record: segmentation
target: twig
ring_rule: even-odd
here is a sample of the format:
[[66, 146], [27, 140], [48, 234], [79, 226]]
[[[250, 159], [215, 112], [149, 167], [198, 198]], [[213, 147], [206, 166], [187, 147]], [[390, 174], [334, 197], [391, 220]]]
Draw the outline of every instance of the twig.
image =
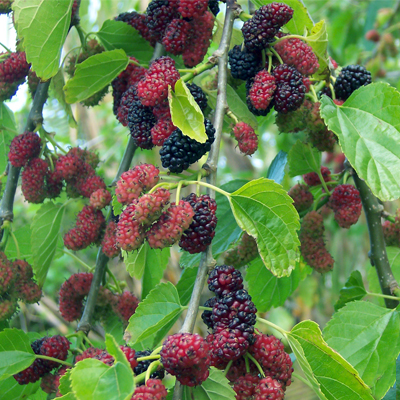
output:
[[[21, 168], [14, 167], [8, 162], [8, 176], [0, 207], [0, 225], [1, 227], [4, 221], [13, 221], [13, 204]], [[44, 105], [47, 99], [48, 89], [50, 84], [50, 80], [46, 82], [39, 83], [26, 124], [25, 131], [32, 131], [43, 122], [43, 118], [42, 113]], [[1, 231], [0, 238], [2, 237], [4, 231]]]
[[[217, 165], [218, 161], [220, 144], [222, 135], [223, 121], [225, 113], [228, 107], [226, 98], [227, 84], [227, 68], [228, 54], [232, 33], [234, 20], [236, 16], [236, 9], [237, 5], [235, 0], [227, 0], [226, 12], [223, 31], [219, 47], [213, 56], [218, 57], [218, 93], [217, 97], [214, 123], [215, 131], [215, 140], [212, 146], [206, 163], [204, 168], [210, 172], [207, 178], [208, 184], [216, 185]], [[202, 292], [209, 268], [215, 265], [215, 260], [213, 259], [211, 245], [202, 254], [195, 283], [185, 319], [180, 332], [193, 332], [200, 302], [201, 292]], [[174, 389], [173, 400], [180, 400], [182, 397], [183, 389], [179, 382], [177, 382]], [[215, 198], [215, 193], [213, 189], [208, 189], [208, 193], [210, 197]]]
[[[398, 284], [394, 277], [390, 264], [388, 260], [381, 222], [382, 207], [365, 182], [359, 178], [354, 170], [353, 177], [356, 186], [360, 194], [367, 222], [369, 233], [371, 250], [369, 254], [371, 265], [375, 267], [383, 294], [388, 295], [397, 294], [400, 289]], [[385, 298], [385, 303], [387, 308], [395, 308], [399, 303], [398, 301], [391, 299]]]

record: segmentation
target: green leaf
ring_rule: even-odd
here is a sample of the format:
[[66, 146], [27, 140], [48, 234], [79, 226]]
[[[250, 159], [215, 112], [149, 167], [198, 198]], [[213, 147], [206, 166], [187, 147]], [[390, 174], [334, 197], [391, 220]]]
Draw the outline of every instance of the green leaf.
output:
[[72, 369], [67, 369], [67, 370], [64, 375], [63, 374], [60, 378], [60, 382], [59, 389], [60, 393], [64, 395], [70, 392], [72, 392], [71, 377], [71, 375]]
[[276, 276], [289, 276], [295, 265], [299, 255], [298, 249], [299, 243], [297, 232], [300, 227], [298, 214], [292, 204], [292, 200], [281, 186], [273, 181], [261, 177], [246, 184], [230, 196], [230, 201], [233, 213], [239, 226], [257, 241], [258, 250], [263, 261], [267, 268]]
[[245, 104], [235, 90], [229, 85], [227, 85], [227, 101], [229, 109], [238, 119], [241, 122], [243, 122], [249, 125], [256, 130], [258, 126], [257, 120], [254, 114], [249, 111], [247, 104]]
[[4, 380], [0, 381], [0, 400], [20, 400], [27, 399], [31, 395], [35, 393], [40, 387], [40, 382], [30, 383], [26, 385], [20, 385], [12, 376]]
[[57, 397], [57, 400], [77, 400], [76, 395], [75, 397], [74, 393], [71, 392], [63, 396], [59, 397]]
[[193, 399], [200, 400], [231, 400], [235, 398], [235, 392], [229, 384], [228, 379], [224, 376], [224, 372], [212, 367], [210, 371], [209, 377], [199, 386], [192, 388], [184, 386], [183, 400], [189, 400]]
[[35, 359], [35, 355], [30, 345], [29, 337], [22, 331], [17, 329], [4, 329], [0, 334], [0, 380], [3, 380], [25, 369], [31, 365]]
[[[227, 197], [217, 192], [216, 195], [216, 200], [217, 206], [216, 215], [218, 220], [215, 232], [215, 236], [212, 242], [212, 252], [214, 257], [216, 258], [228, 249], [232, 244], [238, 240], [242, 233], [242, 229], [238, 226], [234, 217], [233, 216], [229, 201]], [[181, 267], [191, 268], [199, 265], [201, 257], [201, 253], [191, 255], [185, 251], [180, 260]], [[238, 180], [234, 180], [222, 185], [220, 188], [230, 193], [238, 189], [249, 181], [239, 179]]]
[[313, 51], [318, 58], [319, 66], [319, 70], [312, 76], [315, 78], [321, 80], [329, 76], [329, 60], [327, 52], [328, 40], [328, 35], [326, 29], [326, 24], [324, 20], [322, 20], [313, 27], [311, 31], [311, 35], [307, 37], [306, 43], [312, 47]]
[[355, 91], [341, 107], [336, 106], [330, 98], [323, 96], [321, 100], [321, 114], [330, 129], [338, 136], [340, 145], [348, 160], [361, 179], [365, 180], [368, 185], [376, 196], [383, 201], [395, 200], [400, 197], [400, 124], [398, 116], [400, 115], [400, 93], [394, 88], [383, 82], [379, 82], [362, 87]]
[[173, 124], [181, 130], [183, 134], [201, 143], [205, 143], [208, 138], [205, 131], [204, 116], [199, 106], [194, 99], [192, 94], [191, 94], [184, 81], [181, 79], [176, 82], [174, 92], [170, 87], [168, 97]]
[[145, 242], [144, 244], [139, 247], [137, 251], [131, 252], [122, 251], [122, 254], [126, 268], [127, 272], [129, 273], [131, 277], [135, 277], [137, 279], [141, 279], [144, 273], [145, 266], [147, 253], [147, 246]]
[[64, 205], [60, 204], [55, 204], [51, 202], [46, 202], [37, 212], [31, 226], [32, 235], [31, 237], [31, 241], [33, 257], [33, 263], [32, 267], [35, 273], [39, 285], [42, 286], [46, 278], [48, 270], [56, 252], [57, 245], [57, 241], [65, 209]]
[[113, 194], [112, 200], [112, 204], [113, 214], [116, 216], [120, 215], [122, 213], [122, 209], [123, 205], [122, 204], [118, 202], [117, 197], [114, 195]]
[[[301, 1], [297, 0], [284, 0], [280, 1], [290, 6], [294, 11], [292, 19], [285, 25], [292, 34], [303, 35], [306, 29], [311, 30], [313, 27], [313, 23], [306, 8]], [[258, 7], [274, 2], [274, 0], [252, 0], [253, 3]]]
[[132, 317], [130, 319], [126, 332], [130, 334], [129, 344], [132, 345], [139, 342], [156, 333], [162, 328], [172, 321], [175, 321], [179, 316], [182, 311], [178, 291], [171, 282], [158, 284], [139, 305]]
[[249, 264], [246, 273], [245, 278], [248, 283], [248, 290], [256, 307], [259, 312], [265, 312], [272, 307], [278, 307], [284, 305], [286, 300], [298, 286], [301, 280], [302, 280], [308, 275], [312, 273], [312, 269], [304, 263], [299, 262], [289, 277], [284, 277], [278, 278], [271, 273], [265, 266], [260, 258], [258, 258]]
[[[232, 31], [232, 35], [229, 46], [229, 49], [233, 48], [236, 45], [241, 45], [243, 41], [243, 36], [241, 30], [233, 27]], [[217, 28], [214, 34], [213, 35], [213, 42], [217, 45], [219, 45], [222, 37], [223, 27], [223, 22], [218, 19], [214, 19], [217, 26]]]
[[77, 65], [74, 77], [68, 81], [64, 88], [67, 102], [71, 104], [77, 102], [85, 100], [105, 87], [127, 67], [129, 60], [127, 56], [123, 50], [111, 50], [90, 57], [83, 62]]
[[277, 154], [272, 162], [269, 167], [267, 175], [267, 178], [275, 181], [276, 183], [281, 184], [283, 180], [285, 173], [285, 168], [287, 163], [287, 159], [288, 157], [287, 153], [282, 150], [280, 150], [278, 154]]
[[18, 135], [17, 128], [13, 112], [9, 108], [6, 104], [1, 102], [0, 105], [0, 175], [6, 170], [8, 159], [9, 146], [14, 136]]
[[191, 297], [194, 285], [198, 270], [198, 268], [186, 268], [182, 273], [181, 277], [176, 286], [180, 299], [181, 305], [187, 305]]
[[46, 80], [54, 76], [59, 69], [61, 50], [63, 46], [70, 26], [71, 18], [71, 12], [73, 0], [52, 0], [51, 2], [40, 0], [15, 0], [12, 4], [13, 14], [18, 36], [22, 41], [26, 54], [27, 61], [32, 64], [32, 68], [40, 78]]
[[141, 36], [137, 30], [125, 22], [112, 20], [105, 20], [100, 30], [96, 34], [106, 50], [123, 49], [128, 56], [133, 56], [141, 63], [147, 63], [151, 60], [154, 50], [149, 43]]
[[[149, 245], [146, 260], [145, 267], [142, 284], [142, 298], [144, 298], [148, 295], [150, 291], [156, 287], [160, 282], [164, 275], [164, 271], [167, 267], [170, 256], [170, 248], [166, 248], [159, 250], [151, 249]], [[147, 247], [148, 245], [147, 241], [146, 243]]]
[[54, 96], [58, 102], [65, 112], [67, 116], [70, 127], [77, 129], [78, 126], [72, 111], [71, 105], [67, 103], [65, 97], [65, 93], [63, 89], [65, 85], [65, 81], [63, 71], [61, 67], [57, 73], [52, 79], [50, 83], [50, 87]]
[[123, 326], [122, 322], [120, 318], [114, 314], [112, 315], [108, 315], [106, 319], [103, 321], [102, 319], [102, 324], [104, 328], [105, 332], [113, 336], [116, 341], [120, 344], [124, 343], [123, 342]]
[[312, 147], [307, 143], [304, 143], [300, 140], [298, 140], [288, 153], [289, 174], [291, 178], [299, 175], [303, 175], [310, 172], [314, 172], [318, 173], [320, 171], [321, 159], [321, 153], [316, 148]]
[[131, 368], [119, 362], [111, 367], [98, 360], [92, 359], [86, 359], [77, 363], [71, 372], [71, 379], [73, 391], [78, 400], [88, 400], [111, 399], [128, 400], [134, 391], [135, 385]]
[[358, 400], [356, 399], [373, 400], [370, 390], [360, 377], [356, 370], [340, 355], [327, 345], [323, 339], [318, 325], [312, 321], [303, 321], [295, 326], [287, 336], [290, 344], [300, 365], [308, 378], [317, 394], [323, 399], [321, 392], [327, 400], [347, 399]]
[[125, 366], [130, 370], [132, 374], [132, 379], [133, 377], [133, 371], [130, 367], [130, 365], [125, 355], [114, 338], [109, 334], [106, 334], [105, 340], [106, 348], [109, 354], [113, 356], [115, 360], [115, 362], [119, 362]]
[[[19, 258], [26, 260], [29, 263], [33, 263], [32, 259], [31, 240], [31, 230], [30, 226], [24, 226], [13, 231], [13, 232], [17, 241], [19, 249]], [[18, 258], [18, 252], [14, 240], [11, 239], [7, 241], [6, 253], [9, 259]]]
[[323, 334], [327, 343], [351, 364], [358, 372], [366, 384], [370, 386], [374, 397], [381, 399], [394, 382], [396, 370], [395, 363], [400, 351], [400, 317], [398, 309], [388, 309], [363, 301], [355, 301], [347, 304], [337, 312], [333, 316], [324, 329]]
[[344, 287], [340, 291], [339, 298], [334, 307], [336, 311], [343, 307], [346, 303], [357, 300], [361, 300], [367, 293], [365, 289], [361, 274], [358, 270], [352, 272], [349, 278], [346, 282]]

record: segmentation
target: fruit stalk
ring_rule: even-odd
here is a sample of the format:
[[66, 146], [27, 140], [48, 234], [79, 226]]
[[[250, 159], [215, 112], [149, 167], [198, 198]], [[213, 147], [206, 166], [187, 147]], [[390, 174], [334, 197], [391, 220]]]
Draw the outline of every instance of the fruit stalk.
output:
[[[233, 23], [236, 16], [236, 7], [237, 5], [235, 0], [227, 0], [226, 12], [223, 31], [220, 44], [213, 56], [218, 57], [218, 91], [214, 121], [215, 133], [215, 140], [212, 146], [206, 164], [203, 168], [211, 172], [207, 177], [207, 183], [216, 186], [217, 168], [224, 116], [228, 108], [226, 95], [227, 87], [227, 72], [228, 54], [233, 28]], [[185, 320], [180, 331], [181, 332], [188, 332], [192, 333], [197, 315], [200, 301], [201, 292], [202, 292], [209, 268], [215, 265], [215, 261], [213, 258], [211, 246], [209, 246], [202, 254], [196, 279]], [[180, 400], [182, 397], [182, 387], [177, 381], [173, 396], [173, 400]], [[215, 191], [211, 189], [207, 189], [210, 197], [215, 198]]]
[[[353, 178], [356, 186], [360, 194], [367, 222], [369, 232], [370, 244], [371, 249], [369, 253], [370, 261], [372, 266], [375, 267], [383, 294], [387, 295], [391, 295], [400, 293], [400, 289], [398, 284], [394, 277], [387, 255], [381, 222], [381, 217], [383, 208], [366, 183], [358, 177], [358, 176], [354, 171]], [[398, 301], [391, 299], [385, 298], [385, 303], [387, 308], [395, 308], [399, 303]]]

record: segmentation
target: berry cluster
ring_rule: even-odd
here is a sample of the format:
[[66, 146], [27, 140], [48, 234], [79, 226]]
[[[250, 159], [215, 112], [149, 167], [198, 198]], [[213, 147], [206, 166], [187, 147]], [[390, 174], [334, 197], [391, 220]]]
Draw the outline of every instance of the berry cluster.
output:
[[258, 138], [253, 128], [249, 125], [243, 122], [239, 122], [233, 127], [233, 132], [238, 144], [239, 150], [245, 155], [250, 155], [254, 154], [258, 147]]
[[161, 362], [167, 372], [175, 376], [180, 383], [187, 386], [197, 386], [207, 379], [209, 374], [210, 360], [210, 348], [208, 343], [199, 334], [182, 333], [178, 333], [167, 337], [160, 352]]
[[297, 211], [300, 212], [304, 211], [311, 207], [314, 201], [314, 198], [312, 194], [309, 189], [309, 186], [302, 184], [297, 184], [291, 188], [288, 193], [293, 200], [293, 204]]
[[[318, 174], [314, 172], [311, 172], [304, 175], [303, 174], [303, 178], [306, 184], [311, 187], [321, 185], [321, 181]], [[331, 174], [330, 170], [326, 167], [322, 166], [321, 169], [321, 174], [325, 182], [327, 182], [331, 181]]]
[[25, 261], [16, 259], [15, 261], [11, 262], [2, 251], [0, 253], [0, 321], [2, 321], [10, 319], [17, 309], [17, 301], [20, 300], [26, 303], [31, 304], [38, 303], [42, 296], [42, 291], [33, 278], [33, 271], [31, 265]]
[[[65, 70], [71, 78], [74, 76], [77, 65], [85, 61], [90, 57], [101, 53], [105, 51], [105, 48], [101, 45], [94, 39], [90, 39], [86, 44], [86, 48], [78, 56], [74, 55], [70, 57], [66, 66]], [[109, 85], [106, 86], [88, 98], [80, 102], [85, 106], [90, 107], [98, 105], [103, 98], [107, 93], [109, 89]]]
[[344, 228], [348, 228], [357, 222], [361, 214], [362, 207], [360, 195], [358, 190], [354, 186], [347, 184], [338, 185], [334, 190], [329, 200], [328, 205], [335, 213], [335, 219], [338, 223], [340, 227]]
[[15, 94], [19, 86], [24, 82], [30, 68], [30, 64], [27, 63], [26, 58], [25, 52], [15, 52], [13, 53], [1, 53], [0, 56], [2, 60], [0, 63], [0, 102], [11, 99]]
[[[54, 358], [63, 361], [65, 361], [68, 355], [68, 351], [71, 343], [65, 337], [58, 335], [50, 337], [45, 337], [34, 341], [30, 346], [35, 354]], [[42, 377], [53, 369], [61, 366], [60, 364], [54, 361], [42, 359], [36, 359], [28, 368], [13, 376], [19, 384], [23, 385], [36, 382]]]
[[382, 222], [382, 226], [385, 242], [387, 246], [393, 246], [400, 247], [400, 213], [399, 208], [396, 212], [395, 222], [387, 221], [389, 220]]
[[[194, 67], [202, 61], [208, 49], [212, 36], [212, 32], [214, 24], [214, 17], [211, 13], [217, 14], [219, 9], [217, 0], [152, 0], [148, 6], [144, 15], [139, 14], [135, 12], [120, 14], [116, 19], [124, 22], [134, 27], [139, 32], [141, 36], [147, 40], [154, 46], [156, 42], [162, 43], [167, 51], [175, 55], [182, 55], [184, 63], [187, 67]], [[212, 12], [208, 11], [209, 6]]]
[[325, 246], [324, 237], [324, 229], [323, 218], [319, 212], [311, 211], [305, 215], [301, 223], [301, 229], [299, 234], [300, 246], [300, 251], [304, 259], [310, 267], [321, 273], [327, 272], [333, 269], [334, 261], [332, 257]]
[[224, 260], [225, 264], [230, 265], [236, 268], [239, 268], [248, 264], [258, 256], [258, 250], [256, 240], [245, 232], [238, 242], [235, 245], [235, 246], [227, 251], [224, 256]]
[[23, 132], [25, 133], [15, 136], [11, 142], [10, 146], [10, 150], [8, 154], [8, 158], [11, 164], [15, 167], [24, 167], [30, 160], [39, 156], [41, 148], [41, 140], [39, 136], [35, 133], [31, 132]]
[[183, 199], [183, 200], [189, 203], [194, 212], [193, 220], [189, 226], [184, 232], [179, 243], [180, 247], [191, 254], [199, 253], [205, 250], [211, 243], [215, 235], [215, 230], [217, 222], [216, 212], [217, 206], [216, 201], [207, 195], [197, 196], [193, 193]]
[[[79, 318], [82, 312], [84, 299], [89, 293], [93, 277], [93, 273], [76, 273], [62, 284], [59, 294], [59, 307], [60, 313], [65, 320], [71, 322]], [[100, 288], [96, 302], [96, 306], [99, 310], [98, 314], [104, 319], [107, 315], [107, 307], [111, 308], [113, 313], [117, 314], [123, 322], [128, 322], [130, 318], [135, 312], [139, 302], [137, 298], [130, 292], [126, 291], [121, 294], [115, 294], [103, 287]]]
[[359, 65], [348, 65], [342, 69], [335, 82], [334, 87], [335, 93], [337, 98], [341, 100], [347, 100], [354, 91], [363, 86], [365, 86], [371, 83], [371, 73], [364, 68], [363, 66]]
[[161, 400], [165, 400], [168, 394], [166, 389], [161, 380], [157, 379], [148, 379], [145, 384], [137, 387], [131, 399], [132, 400], [143, 400], [148, 399]]

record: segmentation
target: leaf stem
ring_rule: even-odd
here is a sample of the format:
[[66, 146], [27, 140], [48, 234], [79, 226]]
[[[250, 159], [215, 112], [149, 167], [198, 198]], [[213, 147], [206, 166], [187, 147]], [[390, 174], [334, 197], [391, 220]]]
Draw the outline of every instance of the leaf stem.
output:
[[9, 233], [13, 240], [16, 248], [17, 254], [17, 258], [20, 259], [21, 253], [20, 254], [20, 249], [18, 243], [18, 242], [15, 235], [12, 231], [12, 229], [10, 229]]
[[196, 76], [214, 67], [216, 63], [216, 59], [214, 62], [212, 59], [203, 64], [191, 70], [192, 71], [188, 73], [184, 75], [183, 75], [181, 79], [185, 82], [187, 82], [191, 80]]
[[141, 361], [152, 360], [156, 360], [160, 359], [161, 356], [159, 355], [148, 355], [150, 356], [140, 357], [136, 359], [139, 363]]
[[158, 360], [153, 362], [149, 365], [149, 366], [146, 372], [145, 379], [146, 383], [150, 377], [153, 371], [153, 369], [155, 369], [162, 363]]
[[213, 309], [209, 307], [199, 306], [198, 309], [202, 311], [212, 311]]
[[69, 256], [79, 263], [82, 266], [90, 272], [92, 272], [94, 268], [92, 267], [91, 267], [78, 257], [71, 252], [65, 249], [62, 249], [63, 253]]
[[292, 376], [297, 379], [304, 383], [305, 384], [309, 387], [313, 389], [313, 387], [309, 381], [303, 377], [298, 374], [294, 372], [292, 372]]
[[162, 349], [163, 346], [160, 346], [154, 350], [152, 350], [154, 351], [150, 354], [153, 355], [159, 354]]
[[257, 321], [258, 321], [269, 326], [278, 331], [283, 335], [285, 336], [290, 332], [285, 331], [284, 329], [273, 323], [267, 320], [260, 317], [257, 317]]
[[12, 53], [12, 51], [2, 43], [0, 41], [0, 46], [2, 46], [8, 53]]
[[196, 185], [200, 185], [206, 187], [222, 194], [228, 198], [232, 197], [230, 193], [223, 190], [214, 185], [210, 184], [206, 182], [200, 181], [184, 181], [185, 186], [186, 185], [192, 185], [190, 184]]
[[272, 47], [270, 47], [270, 51], [277, 57], [280, 63], [280, 64], [284, 64], [284, 63], [282, 59], [275, 49]]
[[374, 296], [372, 297], [377, 297], [381, 298], [394, 300], [396, 301], [400, 301], [400, 297], [399, 297], [388, 295], [377, 293], [367, 292], [367, 295]]
[[233, 362], [233, 360], [230, 360], [227, 365], [224, 371], [224, 372], [223, 376], [226, 377]]
[[106, 270], [109, 276], [110, 276], [114, 283], [117, 291], [120, 294], [122, 294], [122, 290], [117, 279], [116, 278], [114, 274], [113, 274], [107, 264]]
[[179, 181], [177, 188], [176, 193], [175, 201], [177, 205], [179, 204], [180, 200], [181, 191], [182, 187], [184, 181]]
[[82, 48], [85, 50], [87, 50], [87, 47], [86, 36], [81, 26], [79, 25], [75, 25], [75, 28], [78, 34], [81, 44]]
[[64, 365], [71, 367], [74, 365], [70, 363], [65, 361], [60, 360], [56, 358], [51, 357], [42, 355], [37, 355], [35, 354], [36, 359], [44, 359], [50, 361], [51, 361]]

